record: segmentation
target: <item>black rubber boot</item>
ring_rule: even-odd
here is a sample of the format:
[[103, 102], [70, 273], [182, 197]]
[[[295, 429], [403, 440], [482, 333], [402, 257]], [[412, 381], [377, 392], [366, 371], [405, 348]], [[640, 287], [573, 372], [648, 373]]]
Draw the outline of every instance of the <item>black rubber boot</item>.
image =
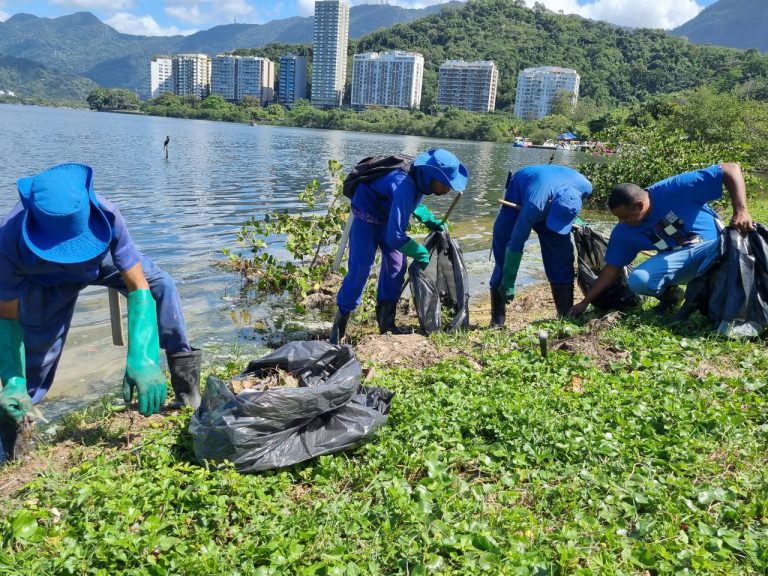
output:
[[503, 328], [505, 324], [505, 303], [504, 299], [497, 288], [490, 288], [491, 314], [490, 328]]
[[376, 308], [376, 317], [380, 334], [391, 333], [396, 335], [411, 334], [410, 330], [397, 327], [395, 323], [397, 302], [386, 302], [382, 301], [377, 303]]
[[679, 303], [683, 301], [685, 292], [680, 286], [669, 286], [659, 297], [659, 302], [652, 310], [655, 314], [660, 315], [666, 314], [676, 307]]
[[339, 309], [337, 311], [331, 331], [329, 342], [335, 345], [340, 345], [346, 334], [347, 325], [351, 312], [344, 313]]
[[551, 290], [558, 316], [566, 316], [573, 305], [574, 295], [574, 283], [562, 284], [558, 284], [550, 283]]
[[202, 350], [193, 348], [190, 352], [180, 352], [167, 356], [169, 370], [171, 375], [171, 384], [176, 398], [170, 408], [179, 408], [184, 405], [191, 406], [194, 410], [200, 406], [201, 396], [199, 387], [202, 357]]

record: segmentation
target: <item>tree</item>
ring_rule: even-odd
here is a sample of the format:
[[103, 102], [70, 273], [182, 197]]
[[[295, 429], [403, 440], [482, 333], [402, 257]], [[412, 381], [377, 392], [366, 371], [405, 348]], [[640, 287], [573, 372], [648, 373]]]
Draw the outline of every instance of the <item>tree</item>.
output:
[[216, 95], [211, 95], [202, 100], [200, 106], [201, 108], [210, 110], [217, 109], [225, 109], [231, 106], [220, 96]]
[[102, 110], [106, 101], [109, 96], [109, 90], [100, 87], [95, 89], [90, 92], [87, 98], [88, 103], [90, 108], [96, 110]]

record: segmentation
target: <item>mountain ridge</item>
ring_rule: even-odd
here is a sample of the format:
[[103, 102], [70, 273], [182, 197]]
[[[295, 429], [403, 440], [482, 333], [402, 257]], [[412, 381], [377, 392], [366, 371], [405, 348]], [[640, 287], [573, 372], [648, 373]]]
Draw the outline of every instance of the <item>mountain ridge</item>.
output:
[[754, 48], [763, 53], [768, 53], [768, 4], [767, 0], [720, 0], [702, 10], [697, 16], [671, 31], [675, 35], [687, 37], [692, 43], [725, 46], [742, 49]]

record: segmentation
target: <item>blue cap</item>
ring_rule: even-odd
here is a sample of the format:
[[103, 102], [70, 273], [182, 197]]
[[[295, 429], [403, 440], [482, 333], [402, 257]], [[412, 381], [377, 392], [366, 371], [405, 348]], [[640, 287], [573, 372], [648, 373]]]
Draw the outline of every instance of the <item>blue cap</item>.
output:
[[21, 230], [23, 243], [37, 256], [47, 261], [64, 264], [79, 263], [93, 259], [106, 251], [112, 238], [112, 229], [106, 216], [98, 205], [92, 183], [93, 170], [89, 167], [81, 164], [69, 163], [55, 166], [36, 175], [18, 180], [17, 185], [24, 211]]
[[430, 179], [435, 179], [448, 186], [458, 192], [463, 192], [468, 181], [468, 171], [455, 155], [448, 151], [443, 149], [432, 149], [419, 154], [414, 160], [413, 165], [426, 172]]
[[582, 206], [582, 201], [580, 193], [573, 189], [565, 189], [555, 193], [547, 216], [546, 223], [547, 228], [558, 234], [569, 234], [574, 220], [578, 214]]

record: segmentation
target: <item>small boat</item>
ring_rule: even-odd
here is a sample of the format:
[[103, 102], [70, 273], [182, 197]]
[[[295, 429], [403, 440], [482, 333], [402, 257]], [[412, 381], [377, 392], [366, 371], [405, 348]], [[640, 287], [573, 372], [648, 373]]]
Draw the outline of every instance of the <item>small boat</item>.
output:
[[516, 136], [513, 143], [513, 147], [530, 147], [531, 145], [531, 141], [520, 136]]

